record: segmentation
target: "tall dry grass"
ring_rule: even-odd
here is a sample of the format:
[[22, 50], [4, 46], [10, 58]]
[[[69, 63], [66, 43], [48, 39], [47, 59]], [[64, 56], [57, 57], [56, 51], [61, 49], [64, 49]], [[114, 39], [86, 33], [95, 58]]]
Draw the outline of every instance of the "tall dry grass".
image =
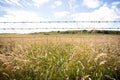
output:
[[[17, 38], [12, 38], [8, 35], [7, 34], [4, 38], [0, 38], [0, 80], [119, 80], [120, 78], [120, 36], [118, 35], [37, 35], [39, 36], [33, 35], [19, 35], [13, 36]], [[27, 37], [29, 38], [24, 38]]]

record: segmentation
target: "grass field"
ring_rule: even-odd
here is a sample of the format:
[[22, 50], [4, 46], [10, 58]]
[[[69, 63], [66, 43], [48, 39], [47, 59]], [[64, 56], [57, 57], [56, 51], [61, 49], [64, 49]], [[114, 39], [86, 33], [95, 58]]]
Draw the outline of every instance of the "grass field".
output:
[[93, 34], [89, 35], [89, 34], [84, 35], [74, 34], [67, 34], [47, 35], [41, 35], [43, 34], [37, 35], [20, 35], [10, 34], [12, 35], [6, 34], [2, 35], [1, 33], [0, 38], [0, 80], [120, 80], [120, 35], [111, 35], [97, 34]]

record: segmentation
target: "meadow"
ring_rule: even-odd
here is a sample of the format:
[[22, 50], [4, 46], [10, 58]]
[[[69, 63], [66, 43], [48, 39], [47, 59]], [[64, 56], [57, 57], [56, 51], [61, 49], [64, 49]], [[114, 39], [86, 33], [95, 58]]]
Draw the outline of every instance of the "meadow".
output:
[[61, 34], [47, 35], [41, 34], [37, 35], [23, 34], [1, 34], [0, 37], [0, 80], [120, 80], [120, 35], [104, 34], [81, 34], [83, 35], [77, 34]]

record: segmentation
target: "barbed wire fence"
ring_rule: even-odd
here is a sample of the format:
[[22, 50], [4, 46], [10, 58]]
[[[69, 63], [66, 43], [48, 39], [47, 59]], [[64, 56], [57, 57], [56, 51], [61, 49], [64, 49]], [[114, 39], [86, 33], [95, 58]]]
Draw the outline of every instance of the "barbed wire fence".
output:
[[[32, 22], [27, 22], [23, 21], [25, 22], [0, 22], [0, 24], [3, 24], [0, 26], [0, 30], [27, 30], [36, 29], [34, 30], [39, 29], [104, 29], [102, 30], [106, 29], [110, 30], [111, 29], [118, 29], [116, 30], [120, 29], [120, 26], [116, 26], [110, 27], [112, 26], [107, 27], [103, 26], [99, 27], [95, 26], [90, 27], [90, 25], [97, 24], [97, 25], [100, 24], [111, 24], [109, 23], [115, 24], [113, 23], [118, 24], [120, 24], [120, 21], [46, 21]], [[60, 27], [56, 27], [60, 25], [55, 26], [57, 25], [53, 25], [57, 23], [58, 24], [64, 24], [62, 23], [67, 24], [72, 24], [70, 23], [74, 24], [73, 27], [64, 27], [66, 26]], [[26, 27], [25, 29], [26, 23], [27, 25], [32, 24], [38, 24], [40, 25], [36, 27], [32, 25], [32, 29], [31, 27]], [[6, 25], [10, 26], [11, 24], [15, 24], [20, 25], [19, 27], [14, 26], [10, 27], [3, 27], [1, 26], [6, 26]], [[43, 23], [45, 24], [43, 25], [48, 24], [47, 27], [46, 27], [40, 24], [44, 24]], [[80, 24], [82, 24], [83, 25], [84, 23], [84, 26], [82, 28]], [[22, 27], [21, 24], [23, 24], [24, 27]], [[53, 24], [52, 27], [49, 25]], [[86, 27], [85, 25], [86, 24]]]
[[[75, 30], [115, 30], [120, 31], [120, 21], [38, 21], [34, 22], [28, 21], [14, 22], [16, 21], [11, 22], [3, 21], [5, 22], [0, 22], [0, 33], [27, 33], [42, 32], [57, 31]], [[33, 37], [35, 36], [30, 37], [32, 36], [6, 36], [0, 35], [0, 39], [4, 39], [7, 38], [13, 40], [10, 38], [20, 38], [22, 42], [23, 40], [23, 38], [29, 38], [27, 39], [33, 38], [37, 41], [39, 37], [40, 36], [35, 37], [37, 36]], [[81, 38], [81, 41], [89, 40], [88, 38], [84, 36], [77, 37], [69, 36], [71, 37], [66, 37], [72, 39], [72, 42], [76, 42], [76, 39], [74, 38]], [[41, 40], [43, 38], [45, 39], [47, 44], [48, 44], [50, 39], [49, 35], [44, 36], [46, 37], [41, 37], [40, 35]], [[94, 45], [97, 45], [96, 41], [96, 37], [94, 34], [94, 41], [91, 43], [94, 43]], [[56, 40], [60, 41], [58, 40], [61, 40], [62, 42], [62, 38], [57, 36], [56, 34]], [[108, 36], [107, 42], [109, 43], [111, 39]], [[68, 40], [67, 38], [66, 42]], [[82, 31], [81, 34], [82, 36]]]

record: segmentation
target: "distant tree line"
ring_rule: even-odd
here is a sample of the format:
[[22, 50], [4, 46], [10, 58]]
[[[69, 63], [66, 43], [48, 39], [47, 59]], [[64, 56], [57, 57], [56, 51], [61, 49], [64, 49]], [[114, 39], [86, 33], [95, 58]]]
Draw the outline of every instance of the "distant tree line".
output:
[[72, 31], [68, 30], [70, 31], [58, 31], [58, 33], [63, 34], [120, 34], [120, 31], [115, 31], [103, 30], [70, 30]]
[[46, 35], [57, 34], [118, 34], [119, 36], [120, 32], [120, 31], [116, 31], [112, 30], [113, 31], [107, 30], [69, 30], [67, 31], [55, 31], [47, 32], [43, 32], [31, 33], [32, 34], [42, 34]]

